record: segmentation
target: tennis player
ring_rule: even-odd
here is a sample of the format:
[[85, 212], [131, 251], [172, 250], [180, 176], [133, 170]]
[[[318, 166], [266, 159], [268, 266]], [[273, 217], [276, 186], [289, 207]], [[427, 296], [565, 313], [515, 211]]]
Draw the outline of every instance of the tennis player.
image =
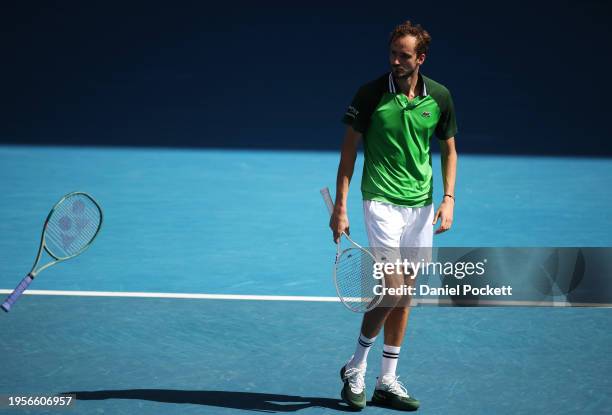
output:
[[[347, 126], [341, 153], [334, 210], [330, 223], [334, 239], [338, 243], [341, 233], [350, 231], [347, 213], [347, 197], [359, 143], [363, 137], [365, 158], [361, 185], [365, 223], [370, 246], [397, 249], [401, 247], [432, 247], [435, 224], [440, 221], [436, 234], [448, 231], [453, 223], [454, 193], [457, 157], [454, 137], [457, 131], [453, 102], [449, 90], [442, 85], [422, 75], [420, 69], [426, 58], [431, 37], [422, 27], [407, 21], [391, 31], [389, 46], [389, 60], [391, 71], [359, 88], [343, 119]], [[420, 404], [399, 381], [396, 369], [410, 311], [407, 303], [398, 303], [392, 306], [379, 306], [364, 315], [355, 353], [341, 369], [341, 375], [344, 385], [341, 394], [344, 401], [355, 410], [366, 406], [365, 377], [368, 352], [384, 326], [384, 342], [381, 373], [378, 377], [372, 399], [373, 403], [402, 410], [416, 410]], [[444, 195], [435, 215], [433, 201], [433, 181], [430, 139], [434, 134], [440, 141]]]

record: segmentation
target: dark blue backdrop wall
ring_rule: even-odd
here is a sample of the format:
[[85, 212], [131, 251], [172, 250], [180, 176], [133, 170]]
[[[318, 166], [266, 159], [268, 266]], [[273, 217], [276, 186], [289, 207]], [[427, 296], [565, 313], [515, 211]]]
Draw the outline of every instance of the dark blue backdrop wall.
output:
[[471, 3], [441, 0], [434, 2], [354, 2], [319, 4], [315, 3], [187, 2], [110, 3], [106, 2], [23, 2], [2, 8], [2, 37], [0, 143], [321, 149], [337, 149], [344, 129], [338, 121], [359, 85], [387, 71], [387, 35], [394, 25], [406, 19], [421, 23], [434, 37], [423, 73], [447, 85], [454, 95], [460, 130], [457, 140], [461, 152], [586, 155], [612, 156], [608, 133], [610, 85], [610, 7], [603, 2], [509, 2], [501, 4], [482, 0]]

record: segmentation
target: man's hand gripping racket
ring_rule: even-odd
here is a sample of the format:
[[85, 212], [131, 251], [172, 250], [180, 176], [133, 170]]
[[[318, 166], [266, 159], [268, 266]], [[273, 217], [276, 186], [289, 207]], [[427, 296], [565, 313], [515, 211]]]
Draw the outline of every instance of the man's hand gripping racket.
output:
[[[374, 277], [374, 266], [377, 261], [372, 253], [355, 242], [346, 233], [342, 233], [344, 237], [353, 245], [349, 248], [342, 251], [341, 246], [342, 235], [337, 244], [337, 250], [334, 269], [334, 282], [338, 296], [344, 305], [350, 310], [356, 312], [367, 312], [378, 306], [382, 299], [385, 285], [384, 278], [378, 279]], [[334, 205], [327, 187], [320, 191], [331, 216], [334, 210]]]

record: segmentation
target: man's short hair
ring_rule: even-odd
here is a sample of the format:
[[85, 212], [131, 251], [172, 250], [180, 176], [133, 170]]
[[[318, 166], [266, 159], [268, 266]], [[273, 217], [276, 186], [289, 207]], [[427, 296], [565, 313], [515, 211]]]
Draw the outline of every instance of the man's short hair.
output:
[[414, 25], [409, 21], [406, 21], [395, 27], [393, 31], [390, 33], [390, 37], [389, 44], [393, 43], [397, 39], [406, 36], [411, 36], [415, 37], [417, 41], [416, 48], [417, 57], [422, 54], [427, 54], [430, 42], [431, 42], [431, 37], [428, 32], [419, 25], [420, 24]]

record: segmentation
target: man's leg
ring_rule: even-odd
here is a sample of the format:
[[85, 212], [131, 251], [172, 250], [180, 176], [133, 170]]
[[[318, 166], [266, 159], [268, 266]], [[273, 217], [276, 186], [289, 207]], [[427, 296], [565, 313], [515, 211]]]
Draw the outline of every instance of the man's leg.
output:
[[[343, 400], [353, 408], [358, 409], [365, 407], [365, 375], [368, 353], [390, 312], [393, 308], [382, 304], [364, 315], [354, 354], [340, 371], [344, 386], [341, 393]], [[402, 213], [394, 206], [378, 202], [364, 201], [364, 214], [367, 233], [370, 247], [377, 247], [373, 253], [379, 259], [378, 248], [385, 250], [389, 247], [392, 252], [399, 252], [400, 240], [404, 227]]]
[[[379, 305], [364, 314], [362, 321], [356, 352], [348, 364], [350, 366], [366, 366], [367, 352], [363, 354], [362, 347], [371, 346], [381, 330], [385, 327], [385, 334], [388, 330], [386, 328], [388, 319], [390, 315], [396, 307], [402, 304], [408, 304], [408, 301], [404, 295], [383, 295]], [[385, 288], [400, 288], [404, 279], [402, 275], [398, 276], [392, 275], [385, 275]]]
[[397, 347], [401, 346], [405, 333], [410, 312], [410, 307], [401, 306], [392, 309], [386, 319], [384, 326], [384, 344]]
[[[399, 257], [399, 250], [401, 239], [404, 229], [404, 217], [400, 209], [389, 204], [372, 201], [364, 201], [364, 217], [369, 244], [373, 251], [374, 256], [381, 261], [393, 261], [395, 256]], [[362, 366], [366, 364], [367, 353], [362, 354], [359, 349], [364, 338], [373, 341], [383, 327], [388, 316], [398, 299], [385, 297], [379, 306], [364, 314], [361, 326], [360, 334], [355, 355], [348, 364], [349, 367]], [[392, 276], [386, 276], [387, 287], [393, 284], [397, 284], [397, 279]], [[370, 343], [366, 339], [365, 343]]]
[[384, 331], [384, 343], [380, 377], [383, 378], [390, 376], [395, 376], [401, 346], [404, 338], [410, 311], [409, 307], [400, 306], [391, 310], [385, 322]]
[[[364, 314], [362, 321], [360, 333], [355, 352], [347, 364], [347, 367], [366, 367], [368, 352], [383, 327], [386, 326], [386, 321], [396, 305], [402, 300], [402, 296], [394, 296], [384, 295], [379, 305], [373, 309]], [[404, 279], [389, 275], [384, 277], [386, 281], [385, 287], [387, 288], [392, 285], [399, 286], [399, 281]]]
[[[341, 392], [342, 399], [354, 409], [362, 409], [365, 405], [366, 400], [365, 391], [365, 373], [367, 365], [367, 358], [369, 351], [382, 327], [385, 326], [385, 345], [387, 342], [387, 332], [397, 332], [397, 330], [389, 330], [386, 328], [389, 321], [390, 317], [396, 313], [390, 302], [396, 303], [398, 301], [393, 298], [388, 298], [381, 301], [382, 305], [378, 306], [364, 315], [360, 332], [355, 352], [351, 358], [341, 370], [341, 377], [344, 382], [344, 386]], [[406, 320], [404, 319], [404, 327]]]
[[[411, 309], [410, 307], [411, 299], [410, 295], [405, 295], [398, 298], [397, 305], [391, 309], [384, 323], [384, 340], [383, 353], [380, 378], [387, 376], [395, 376], [400, 350], [405, 334]], [[412, 273], [401, 277], [401, 280], [405, 286], [414, 286], [415, 279], [411, 277]]]
[[[410, 311], [410, 303], [401, 303], [389, 313], [384, 325], [384, 343], [381, 370], [372, 400], [376, 403], [404, 410], [416, 410], [420, 405], [419, 401], [409, 395], [405, 387], [399, 382], [396, 373], [397, 364], [399, 359], [400, 349], [405, 334]], [[406, 208], [405, 212], [407, 225], [401, 241], [403, 259], [416, 263], [422, 260], [426, 262], [430, 260], [430, 250], [433, 240], [433, 206], [426, 206], [421, 208]], [[416, 283], [416, 276], [407, 275], [405, 283], [412, 286]], [[405, 299], [410, 301], [410, 297]]]
[[377, 382], [372, 400], [376, 404], [390, 407], [401, 410], [406, 410], [411, 411], [419, 408], [420, 404], [418, 400], [410, 396], [404, 386], [398, 381], [398, 377], [396, 371], [400, 350], [405, 333], [410, 312], [410, 306], [398, 306], [390, 311], [386, 319], [384, 326], [384, 342], [381, 369], [381, 375], [377, 378]]

